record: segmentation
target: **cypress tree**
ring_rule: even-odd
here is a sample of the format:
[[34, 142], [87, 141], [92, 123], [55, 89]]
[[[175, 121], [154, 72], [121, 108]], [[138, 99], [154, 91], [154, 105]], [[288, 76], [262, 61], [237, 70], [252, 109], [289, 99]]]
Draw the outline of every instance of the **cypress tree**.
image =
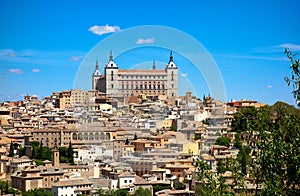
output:
[[11, 139], [11, 142], [9, 151], [9, 155], [7, 156], [12, 157], [14, 156], [14, 152], [13, 143]]
[[70, 141], [68, 148], [68, 160], [70, 164], [74, 164], [74, 156], [73, 158], [74, 151], [71, 143]]

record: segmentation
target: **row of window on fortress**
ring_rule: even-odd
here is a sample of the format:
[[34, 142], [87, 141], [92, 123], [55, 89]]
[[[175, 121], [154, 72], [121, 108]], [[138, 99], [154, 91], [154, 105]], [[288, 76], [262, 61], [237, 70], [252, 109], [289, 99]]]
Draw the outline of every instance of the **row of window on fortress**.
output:
[[[166, 76], [164, 75], [152, 75], [154, 76], [150, 75], [134, 75], [136, 76], [130, 75], [122, 75], [121, 78], [124, 79], [125, 79], [126, 76], [126, 79], [129, 79], [129, 77], [132, 79], [136, 78], [135, 79], [141, 78], [139, 79], [141, 79], [145, 78], [146, 80], [149, 76], [149, 79], [156, 79], [157, 76], [157, 79], [161, 79], [159, 78], [165, 79]], [[111, 73], [112, 77], [114, 74], [114, 73], [112, 70]], [[173, 70], [171, 73], [172, 77], [174, 74]]]
[[[121, 85], [122, 88], [120, 89], [124, 90], [128, 89], [129, 90], [164, 90], [166, 89], [164, 84], [160, 85], [161, 84], [154, 85], [148, 84], [150, 85], [144, 84], [136, 85], [130, 84], [132, 85]], [[171, 84], [171, 88], [174, 88], [174, 84]], [[114, 86], [115, 85], [111, 84], [111, 88], [114, 88]]]
[[[111, 75], [111, 81], [114, 81], [114, 75]], [[135, 77], [137, 80], [138, 78], [139, 77], [142, 79], [143, 76], [136, 76]], [[174, 76], [172, 75], [171, 81], [174, 81]], [[162, 78], [163, 81], [165, 76], [161, 76]], [[145, 79], [147, 79], [147, 76], [145, 76], [144, 75]], [[158, 77], [159, 80], [160, 78], [160, 76], [156, 76]], [[149, 78], [150, 79], [152, 79], [150, 75]], [[153, 79], [155, 79], [155, 76], [153, 76]], [[121, 77], [124, 79], [124, 76]], [[130, 77], [133, 78], [133, 76]], [[128, 80], [128, 75], [127, 78]]]

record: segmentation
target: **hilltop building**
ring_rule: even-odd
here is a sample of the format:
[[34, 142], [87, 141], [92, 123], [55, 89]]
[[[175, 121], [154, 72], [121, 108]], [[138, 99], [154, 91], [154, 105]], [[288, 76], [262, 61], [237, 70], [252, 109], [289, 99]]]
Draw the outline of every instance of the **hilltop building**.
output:
[[109, 60], [104, 69], [104, 74], [103, 76], [99, 70], [98, 61], [96, 63], [95, 70], [92, 76], [92, 90], [97, 90], [104, 93], [108, 96], [118, 96], [122, 95], [126, 97], [135, 96], [139, 95], [144, 94], [148, 96], [154, 96], [165, 95], [170, 98], [174, 98], [178, 96], [178, 68], [174, 62], [172, 52], [171, 50], [169, 62], [166, 66], [164, 70], [160, 70], [156, 69], [155, 62], [153, 62], [152, 69], [146, 70], [121, 70], [118, 66], [114, 61], [113, 56], [111, 51]]

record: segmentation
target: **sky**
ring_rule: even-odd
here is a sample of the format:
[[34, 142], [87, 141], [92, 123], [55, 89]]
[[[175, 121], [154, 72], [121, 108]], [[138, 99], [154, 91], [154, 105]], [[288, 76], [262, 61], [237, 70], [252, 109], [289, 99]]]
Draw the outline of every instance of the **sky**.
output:
[[[0, 8], [0, 102], [8, 100], [21, 100], [25, 94], [36, 95], [40, 98], [50, 95], [54, 92], [73, 88], [74, 84], [84, 62], [91, 62], [89, 70], [94, 70], [94, 60], [100, 57], [99, 62], [108, 60], [109, 51], [87, 58], [97, 46], [116, 35], [136, 27], [147, 25], [153, 25], [169, 27], [189, 35], [203, 46], [213, 59], [221, 75], [226, 94], [226, 101], [245, 99], [249, 99], [273, 105], [277, 101], [282, 101], [292, 104], [296, 104], [291, 93], [292, 89], [285, 84], [284, 77], [291, 76], [290, 63], [283, 52], [286, 47], [290, 48], [293, 52], [300, 52], [300, 14], [299, 10], [300, 4], [299, 0], [280, 0], [210, 1], [189, 0], [183, 1], [157, 1], [62, 1], [21, 1], [1, 0]], [[169, 59], [170, 48], [153, 47], [157, 42], [156, 33], [147, 37], [136, 37], [136, 48], [125, 52], [115, 57], [115, 62], [123, 69], [139, 67], [136, 65], [152, 66], [152, 61], [156, 60], [159, 67], [165, 65]], [[174, 50], [174, 60], [180, 71], [179, 91], [181, 95], [190, 90], [200, 98], [211, 93], [204, 75], [195, 74], [193, 63], [179, 52]], [[124, 40], [110, 46], [112, 51], [124, 43]], [[177, 43], [180, 38], [169, 38], [170, 42]], [[86, 75], [86, 80], [90, 81], [91, 73]], [[104, 63], [99, 66], [103, 69]], [[150, 43], [152, 47], [146, 46]], [[201, 79], [195, 82], [197, 78]]]

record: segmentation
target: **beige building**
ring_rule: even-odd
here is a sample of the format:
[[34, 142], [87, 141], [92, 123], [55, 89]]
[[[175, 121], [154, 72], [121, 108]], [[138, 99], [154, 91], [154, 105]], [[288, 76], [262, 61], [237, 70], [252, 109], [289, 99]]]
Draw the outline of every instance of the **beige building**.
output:
[[61, 109], [65, 109], [71, 106], [82, 105], [86, 103], [86, 99], [87, 97], [86, 92], [81, 90], [76, 90], [76, 89], [74, 90], [63, 90], [63, 91], [59, 93], [59, 108]]
[[109, 60], [105, 67], [103, 76], [98, 67], [98, 62], [96, 62], [96, 67], [94, 72], [92, 76], [92, 89], [100, 91], [110, 96], [119, 96], [121, 95], [127, 97], [140, 95], [145, 94], [148, 96], [152, 96], [167, 95], [169, 98], [178, 96], [178, 68], [173, 61], [173, 56], [171, 51], [169, 62], [166, 66], [164, 70], [156, 70], [155, 61], [151, 70], [123, 70], [119, 69], [118, 65], [114, 62], [113, 57], [111, 52], [110, 55]]

